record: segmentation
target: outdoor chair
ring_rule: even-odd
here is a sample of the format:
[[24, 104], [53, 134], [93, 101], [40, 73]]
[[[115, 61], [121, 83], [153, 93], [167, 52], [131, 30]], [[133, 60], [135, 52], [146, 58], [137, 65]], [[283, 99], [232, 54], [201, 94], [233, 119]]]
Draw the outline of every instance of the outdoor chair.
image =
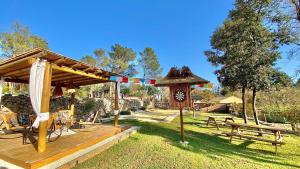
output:
[[[57, 140], [62, 134], [64, 125], [58, 117], [58, 113], [52, 113], [49, 118], [48, 120], [47, 127], [47, 134], [48, 142], [51, 142]], [[33, 137], [35, 133], [38, 133], [38, 129], [34, 128], [32, 125], [36, 117], [32, 115], [30, 116], [31, 120], [31, 124], [26, 130], [24, 133], [24, 135], [23, 144], [27, 144], [27, 139], [29, 139], [32, 143], [36, 142], [36, 139]]]
[[81, 120], [80, 120], [79, 124], [80, 128], [83, 127], [85, 127], [87, 125], [98, 125], [102, 123], [96, 122], [96, 121], [99, 117], [98, 118], [99, 114], [99, 111], [91, 111], [86, 118], [87, 119]]
[[2, 130], [3, 132], [4, 130], [4, 133], [14, 132], [18, 132], [23, 130], [24, 128], [23, 126], [19, 125], [17, 115], [17, 113], [11, 112], [10, 113], [2, 114], [1, 115], [2, 123], [1, 121], [0, 126]]
[[70, 114], [69, 110], [62, 110], [58, 111], [58, 118], [62, 124], [62, 125], [66, 127], [67, 130], [67, 132], [69, 128], [75, 124], [76, 120], [73, 115]]

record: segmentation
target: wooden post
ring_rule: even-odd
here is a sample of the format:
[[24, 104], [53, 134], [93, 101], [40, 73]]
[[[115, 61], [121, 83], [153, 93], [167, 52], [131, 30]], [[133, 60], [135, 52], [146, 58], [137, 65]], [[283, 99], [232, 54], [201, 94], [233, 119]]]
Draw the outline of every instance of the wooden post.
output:
[[[47, 62], [46, 61], [44, 76], [43, 88], [42, 92], [41, 109], [41, 113], [44, 113], [49, 112], [50, 97], [51, 91], [51, 82], [52, 72], [51, 65]], [[38, 143], [38, 152], [44, 152], [46, 149], [46, 145], [47, 129], [47, 125], [48, 121], [41, 121], [39, 124]]]
[[73, 117], [74, 115], [74, 109], [75, 105], [74, 107], [75, 99], [75, 92], [73, 93], [71, 93], [70, 101], [69, 110], [69, 117]]
[[[116, 111], [119, 110], [119, 103], [118, 88], [118, 82], [115, 82], [115, 109]], [[114, 121], [114, 126], [117, 127], [118, 125], [118, 114], [115, 114]]]
[[184, 133], [183, 118], [183, 114], [181, 104], [180, 102], [180, 122], [181, 136], [181, 143], [184, 143]]

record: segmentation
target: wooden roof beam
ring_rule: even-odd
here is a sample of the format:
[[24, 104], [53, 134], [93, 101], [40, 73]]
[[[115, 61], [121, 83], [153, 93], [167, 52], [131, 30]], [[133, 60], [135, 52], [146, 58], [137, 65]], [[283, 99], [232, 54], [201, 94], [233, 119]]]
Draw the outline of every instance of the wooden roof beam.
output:
[[79, 63], [76, 63], [70, 66], [69, 67], [73, 69], [77, 66], [81, 66], [83, 64]]
[[90, 74], [83, 71], [78, 70], [74, 70], [65, 66], [59, 66], [55, 64], [52, 64], [52, 69], [57, 70], [58, 70], [70, 73], [79, 75], [88, 77], [96, 79], [102, 79], [102, 77], [100, 76], [98, 76], [94, 74]]
[[54, 61], [52, 62], [55, 64], [57, 64], [65, 60], [65, 58], [60, 58]]
[[[75, 78], [81, 77], [82, 79], [83, 76], [76, 75], [72, 75], [68, 74], [70, 75], [66, 76], [52, 78], [52, 81], [58, 81], [71, 80]], [[86, 76], [85, 78], [87, 78]]]
[[22, 73], [30, 71], [30, 67], [26, 67], [26, 68], [19, 69], [14, 71], [11, 71], [0, 76], [7, 77], [13, 76], [17, 74], [22, 74]]

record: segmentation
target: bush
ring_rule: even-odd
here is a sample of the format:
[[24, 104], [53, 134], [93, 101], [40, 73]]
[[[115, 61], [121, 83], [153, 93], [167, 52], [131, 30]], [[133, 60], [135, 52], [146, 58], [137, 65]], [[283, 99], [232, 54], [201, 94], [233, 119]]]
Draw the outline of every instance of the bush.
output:
[[89, 112], [93, 110], [95, 108], [96, 104], [95, 100], [93, 99], [85, 99], [84, 106], [83, 104], [84, 110], [85, 112]]
[[284, 115], [284, 113], [286, 110], [285, 108], [281, 107], [281, 108], [274, 106], [268, 106], [264, 107], [262, 111], [266, 116], [267, 122], [272, 123], [287, 123], [288, 120], [287, 119]]
[[[143, 108], [146, 109], [150, 104], [150, 100], [148, 99], [147, 99], [143, 101]], [[141, 109], [141, 108], [140, 107], [140, 109]]]

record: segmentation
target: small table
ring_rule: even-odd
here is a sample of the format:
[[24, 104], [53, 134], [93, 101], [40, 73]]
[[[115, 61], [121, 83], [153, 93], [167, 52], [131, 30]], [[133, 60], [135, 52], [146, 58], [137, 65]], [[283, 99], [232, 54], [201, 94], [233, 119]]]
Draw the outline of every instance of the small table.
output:
[[[225, 123], [229, 120], [233, 122], [235, 122], [234, 119], [234, 117], [230, 116], [209, 116], [207, 122], [207, 126], [211, 123], [215, 124], [218, 130], [219, 130], [219, 122], [218, 124], [217, 119], [222, 119], [221, 121]], [[224, 118], [224, 122], [223, 120]]]

